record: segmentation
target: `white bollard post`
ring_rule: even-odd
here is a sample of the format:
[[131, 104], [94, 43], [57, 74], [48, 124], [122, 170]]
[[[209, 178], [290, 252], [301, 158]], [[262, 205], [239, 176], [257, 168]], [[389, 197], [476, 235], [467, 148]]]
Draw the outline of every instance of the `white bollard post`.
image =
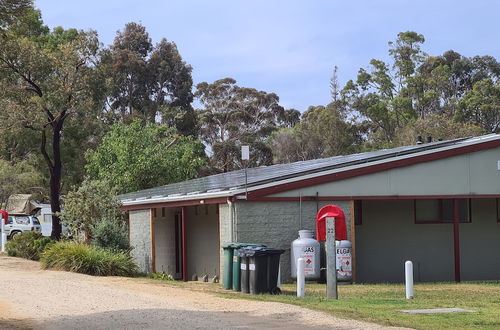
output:
[[405, 264], [405, 274], [406, 294], [406, 299], [413, 299], [414, 295], [413, 282], [413, 265], [411, 261], [406, 261]]
[[277, 287], [281, 289], [281, 267], [279, 264], [278, 271], [278, 276], [277, 283]]
[[297, 263], [297, 297], [304, 297], [305, 295], [305, 260], [302, 258], [298, 258]]
[[1, 220], [1, 252], [4, 253], [5, 251], [5, 247], [7, 236], [6, 238], [5, 229], [5, 223], [4, 225], [5, 220], [2, 218], [0, 218]]

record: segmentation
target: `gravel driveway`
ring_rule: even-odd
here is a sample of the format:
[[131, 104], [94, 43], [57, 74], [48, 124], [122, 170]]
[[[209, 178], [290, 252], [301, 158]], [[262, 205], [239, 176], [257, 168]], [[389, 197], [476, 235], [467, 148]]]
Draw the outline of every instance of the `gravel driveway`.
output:
[[169, 286], [159, 283], [144, 283], [140, 281], [118, 277], [94, 277], [70, 272], [41, 270], [38, 263], [22, 259], [0, 256], [0, 329], [289, 329], [380, 329], [384, 327], [357, 321], [338, 319], [325, 314], [286, 304], [221, 298], [210, 293]]

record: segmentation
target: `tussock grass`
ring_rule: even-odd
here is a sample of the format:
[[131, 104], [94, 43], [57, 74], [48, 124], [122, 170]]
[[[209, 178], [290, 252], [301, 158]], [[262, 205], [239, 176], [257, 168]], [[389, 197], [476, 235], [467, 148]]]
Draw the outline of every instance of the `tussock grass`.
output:
[[137, 267], [130, 256], [123, 252], [115, 252], [98, 247], [74, 242], [57, 242], [44, 251], [40, 259], [41, 264], [44, 269], [51, 268], [98, 276], [134, 276], [137, 272]]

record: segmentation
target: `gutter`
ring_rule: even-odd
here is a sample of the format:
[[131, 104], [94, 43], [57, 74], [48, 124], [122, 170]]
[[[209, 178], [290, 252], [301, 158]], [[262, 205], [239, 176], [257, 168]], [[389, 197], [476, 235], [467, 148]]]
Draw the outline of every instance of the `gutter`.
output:
[[177, 194], [165, 196], [155, 196], [143, 198], [131, 199], [125, 199], [121, 200], [123, 206], [130, 206], [134, 205], [156, 203], [185, 201], [196, 200], [209, 199], [221, 197], [229, 197], [237, 194], [244, 193], [245, 189], [232, 189], [234, 190], [219, 191], [215, 192], [197, 193], [190, 193], [181, 195]]

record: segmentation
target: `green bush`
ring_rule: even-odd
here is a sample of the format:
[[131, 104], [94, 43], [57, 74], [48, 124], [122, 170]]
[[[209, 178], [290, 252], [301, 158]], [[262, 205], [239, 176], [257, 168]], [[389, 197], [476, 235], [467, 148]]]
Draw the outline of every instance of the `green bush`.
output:
[[153, 273], [149, 276], [153, 279], [168, 281], [173, 281], [174, 279], [172, 275], [163, 273]]
[[49, 246], [54, 242], [48, 237], [43, 237], [41, 233], [33, 232], [23, 232], [13, 237], [13, 239], [6, 243], [6, 250], [8, 255], [11, 256], [20, 257], [32, 260], [39, 260], [42, 252]]
[[103, 248], [106, 248], [117, 251], [130, 251], [130, 247], [128, 235], [128, 231], [123, 222], [119, 222], [119, 220], [115, 220], [103, 219], [94, 226], [93, 233], [92, 244], [96, 245]]
[[81, 273], [90, 275], [103, 276], [134, 276], [137, 272], [137, 267], [130, 256], [124, 252], [115, 252], [95, 246], [74, 242], [57, 242], [44, 251], [40, 259], [42, 267], [46, 269], [51, 268]]

